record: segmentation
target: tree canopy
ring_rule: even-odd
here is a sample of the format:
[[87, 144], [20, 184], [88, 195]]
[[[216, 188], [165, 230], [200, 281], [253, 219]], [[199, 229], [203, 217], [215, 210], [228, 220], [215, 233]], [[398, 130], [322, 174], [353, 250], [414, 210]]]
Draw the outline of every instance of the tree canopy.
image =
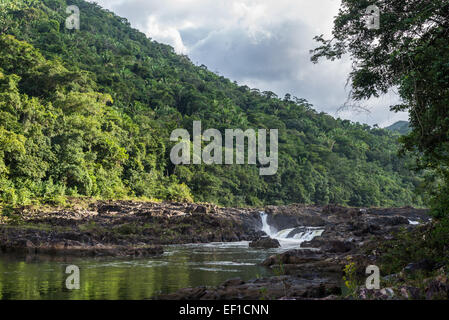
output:
[[[395, 87], [404, 103], [390, 107], [394, 111], [409, 111], [412, 132], [401, 139], [404, 145], [404, 149], [415, 154], [417, 162], [417, 168], [429, 170], [430, 184], [427, 190], [439, 200], [447, 199], [449, 176], [448, 166], [449, 161], [449, 3], [444, 0], [421, 1], [417, 0], [387, 0], [371, 1], [343, 0], [340, 11], [334, 22], [333, 38], [327, 40], [320, 36], [315, 38], [321, 45], [314, 50], [312, 60], [316, 62], [321, 57], [332, 59], [340, 58], [345, 54], [349, 54], [354, 61], [350, 79], [353, 88], [352, 97], [357, 100], [378, 96]], [[380, 10], [380, 29], [368, 29], [363, 21], [367, 6], [375, 4]], [[441, 210], [449, 204], [444, 200], [445, 205], [435, 210]]]
[[[397, 156], [399, 134], [319, 113], [305, 100], [287, 95], [281, 99], [271, 92], [263, 92], [240, 85], [210, 71], [204, 66], [196, 66], [185, 56], [177, 55], [172, 47], [153, 41], [129, 25], [128, 21], [94, 4], [79, 0], [69, 2], [79, 7], [82, 17], [80, 31], [65, 29], [67, 1], [63, 0], [21, 1], [2, 1], [0, 13], [0, 151], [0, 198], [3, 203], [14, 204], [27, 203], [34, 199], [53, 201], [69, 196], [96, 196], [105, 198], [134, 197], [204, 201], [236, 206], [293, 203], [334, 203], [357, 206], [387, 206], [422, 205], [422, 199], [413, 192], [422, 180], [418, 174], [410, 173], [411, 158]], [[258, 167], [249, 165], [204, 165], [176, 166], [170, 162], [170, 132], [177, 128], [192, 129], [193, 120], [201, 120], [203, 128], [230, 129], [254, 129], [275, 128], [279, 130], [279, 170], [275, 176], [259, 176]]]

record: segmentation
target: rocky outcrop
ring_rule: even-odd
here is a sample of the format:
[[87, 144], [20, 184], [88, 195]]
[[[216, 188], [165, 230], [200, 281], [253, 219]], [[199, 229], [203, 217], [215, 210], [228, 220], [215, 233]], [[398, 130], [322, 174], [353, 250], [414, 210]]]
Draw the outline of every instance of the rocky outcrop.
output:
[[280, 244], [278, 240], [269, 238], [270, 237], [266, 237], [264, 238], [260, 238], [251, 242], [249, 245], [249, 247], [256, 248], [262, 248], [266, 249], [275, 248], [279, 248], [280, 246]]
[[2, 253], [16, 253], [31, 254], [54, 255], [87, 256], [108, 256], [145, 257], [162, 254], [163, 252], [163, 247], [156, 245], [129, 246], [119, 245], [105, 245], [101, 244], [91, 245], [68, 240], [59, 242], [53, 241], [44, 242], [37, 245], [28, 240], [24, 240], [16, 239], [16, 240], [0, 244], [0, 249]]
[[384, 238], [388, 238], [395, 231], [402, 227], [409, 228], [413, 228], [409, 221], [416, 222], [422, 224], [427, 223], [430, 219], [427, 214], [428, 210], [409, 208], [411, 207], [384, 209], [370, 208], [366, 209], [362, 208], [349, 208], [335, 205], [321, 206], [309, 206], [297, 204], [286, 206], [266, 206], [265, 211], [268, 215], [267, 220], [268, 224], [274, 229], [279, 230], [296, 227], [297, 233], [301, 232], [301, 227], [318, 227], [324, 230], [323, 234], [318, 238], [303, 243], [302, 247], [314, 248], [318, 248], [325, 251], [338, 253], [349, 252], [373, 236], [379, 236]]
[[[414, 221], [424, 224], [430, 221], [427, 210], [408, 208], [378, 209], [370, 209], [348, 208], [337, 206], [327, 206], [322, 208], [319, 214], [320, 218], [324, 221], [324, 231], [321, 236], [310, 241], [302, 243], [301, 247], [306, 248], [314, 248], [331, 253], [347, 253], [357, 251], [359, 247], [364, 245], [367, 241], [371, 241], [373, 237], [379, 240], [387, 240], [391, 238], [393, 233], [401, 228], [412, 228], [416, 227], [409, 222]], [[315, 208], [316, 212], [320, 209]], [[303, 216], [300, 212], [299, 216]]]
[[220, 286], [216, 288], [210, 288], [202, 287], [182, 289], [172, 294], [164, 295], [158, 297], [155, 299], [170, 300], [237, 300], [282, 299], [305, 299], [325, 297], [334, 294], [340, 294], [340, 289], [339, 284], [331, 279], [304, 279], [296, 277], [284, 276], [277, 276], [268, 278], [256, 279], [245, 282], [239, 279], [228, 280]]
[[322, 216], [323, 208], [316, 206], [308, 206], [297, 204], [286, 206], [267, 206], [264, 211], [269, 215], [267, 220], [268, 224], [278, 230], [280, 230], [297, 226], [321, 227], [326, 225], [326, 221]]
[[69, 208], [42, 208], [24, 207], [15, 212], [13, 223], [0, 224], [0, 251], [5, 252], [22, 252], [85, 255], [112, 255], [143, 256], [160, 253], [161, 245], [170, 244], [219, 242], [226, 242], [258, 239], [263, 233], [256, 230], [256, 220], [260, 220], [258, 211], [247, 209], [220, 208], [209, 204], [163, 203], [122, 201], [98, 201], [80, 206], [73, 205]]
[[446, 275], [438, 275], [437, 277], [425, 279], [422, 287], [416, 287], [408, 285], [401, 285], [394, 287], [390, 287], [379, 289], [371, 289], [361, 288], [359, 289], [357, 298], [361, 300], [434, 300], [445, 300], [449, 299], [449, 283]]
[[[273, 255], [260, 264], [271, 269], [277, 276], [261, 279], [257, 279], [245, 282], [239, 279], [233, 279], [216, 288], [192, 288], [184, 289], [172, 294], [158, 297], [164, 299], [279, 299], [334, 299], [341, 293], [343, 270], [350, 257], [361, 266], [367, 266], [375, 263], [376, 256], [364, 253], [369, 248], [375, 247], [379, 242], [391, 239], [392, 233], [400, 228], [414, 228], [414, 225], [410, 225], [409, 220], [418, 221], [422, 224], [429, 222], [427, 211], [408, 208], [392, 209], [370, 209], [348, 208], [336, 206], [319, 207], [315, 206], [292, 205], [292, 206], [269, 207], [265, 208], [268, 223], [277, 230], [292, 229], [287, 236], [292, 237], [299, 233], [304, 232], [304, 226], [324, 228], [322, 235], [302, 244], [303, 249], [296, 249]], [[382, 290], [359, 293], [362, 300], [364, 295], [376, 297], [380, 299], [390, 299], [396, 294], [387, 288]], [[443, 292], [444, 287], [435, 285], [434, 291]], [[411, 289], [410, 294], [417, 294]]]

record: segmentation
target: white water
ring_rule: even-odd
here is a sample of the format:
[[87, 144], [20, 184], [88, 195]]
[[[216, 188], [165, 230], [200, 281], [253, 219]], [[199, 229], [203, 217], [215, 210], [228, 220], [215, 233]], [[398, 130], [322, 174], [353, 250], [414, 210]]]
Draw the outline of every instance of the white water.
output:
[[262, 221], [262, 231], [264, 232], [269, 236], [273, 235], [272, 234], [271, 227], [268, 225], [267, 220], [268, 215], [264, 212], [260, 212]]
[[420, 223], [421, 222], [410, 220], [411, 219], [408, 220], [409, 224], [414, 225], [419, 225]]
[[[324, 231], [324, 229], [313, 227], [299, 227], [286, 229], [278, 231], [273, 227], [268, 224], [267, 219], [268, 215], [264, 212], [260, 212], [262, 223], [262, 231], [266, 233], [270, 238], [278, 240], [282, 247], [300, 247], [301, 243], [312, 240], [316, 237], [321, 236]], [[296, 230], [299, 232], [292, 232]]]

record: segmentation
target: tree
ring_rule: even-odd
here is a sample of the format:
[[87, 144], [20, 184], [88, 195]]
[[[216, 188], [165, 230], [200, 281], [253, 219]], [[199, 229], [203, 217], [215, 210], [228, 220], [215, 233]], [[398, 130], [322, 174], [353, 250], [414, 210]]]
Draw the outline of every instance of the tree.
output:
[[[392, 111], [409, 111], [412, 133], [402, 138], [404, 149], [413, 152], [417, 155], [418, 168], [432, 169], [448, 183], [449, 143], [449, 2], [445, 0], [381, 0], [375, 1], [343, 0], [338, 16], [334, 20], [333, 39], [327, 40], [320, 36], [315, 38], [321, 45], [312, 51], [312, 61], [316, 62], [322, 57], [333, 60], [349, 54], [353, 61], [353, 68], [349, 78], [352, 85], [352, 98], [357, 101], [386, 93], [391, 89], [397, 87], [403, 103], [391, 107]], [[369, 29], [365, 23], [367, 7], [374, 4], [380, 9], [380, 29]]]
[[[13, 153], [0, 148], [0, 197], [6, 202], [23, 203], [27, 199], [52, 200], [52, 195], [81, 195], [107, 198], [126, 196], [167, 199], [206, 201], [229, 206], [280, 204], [296, 202], [325, 204], [329, 202], [352, 205], [421, 205], [421, 199], [412, 200], [414, 183], [421, 178], [403, 169], [410, 158], [400, 159], [396, 156], [398, 134], [340, 120], [314, 110], [306, 100], [289, 96], [280, 99], [272, 92], [243, 87], [202, 67], [192, 64], [190, 60], [175, 54], [173, 48], [153, 41], [129, 26], [128, 22], [95, 4], [81, 0], [2, 0], [13, 5], [1, 12], [0, 26], [10, 26], [0, 38], [0, 126], [3, 141], [11, 141], [10, 145], [24, 146], [24, 153]], [[250, 129], [273, 128], [279, 130], [279, 168], [277, 176], [260, 177], [257, 165], [204, 165], [184, 167], [173, 165], [170, 160], [170, 134], [176, 127], [190, 130], [194, 120], [201, 120], [204, 128], [215, 128], [223, 134], [225, 129]], [[77, 5], [82, 13], [82, 26], [78, 32], [64, 28], [67, 4]], [[391, 189], [402, 195], [393, 199]], [[384, 181], [382, 189], [378, 188], [380, 180]]]

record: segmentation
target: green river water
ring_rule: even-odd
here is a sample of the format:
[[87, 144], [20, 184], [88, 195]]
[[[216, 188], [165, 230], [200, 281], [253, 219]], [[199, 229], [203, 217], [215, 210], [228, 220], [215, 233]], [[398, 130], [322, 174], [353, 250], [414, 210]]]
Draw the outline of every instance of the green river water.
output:
[[[61, 300], [72, 299], [82, 300], [87, 299], [130, 299], [134, 300], [149, 299], [159, 294], [170, 293], [182, 288], [200, 286], [214, 286], [219, 285], [228, 279], [239, 277], [245, 280], [266, 276], [271, 274], [268, 269], [257, 265], [267, 257], [284, 249], [261, 250], [249, 248], [246, 241], [236, 243], [220, 243], [168, 246], [164, 248], [165, 252], [162, 256], [141, 259], [117, 258], [80, 258], [56, 257], [33, 255], [24, 256], [0, 254], [0, 299], [25, 299], [29, 300], [48, 299], [57, 299]], [[75, 265], [79, 267], [80, 273], [80, 290], [68, 290], [65, 283], [68, 276], [65, 272], [67, 265]]]

